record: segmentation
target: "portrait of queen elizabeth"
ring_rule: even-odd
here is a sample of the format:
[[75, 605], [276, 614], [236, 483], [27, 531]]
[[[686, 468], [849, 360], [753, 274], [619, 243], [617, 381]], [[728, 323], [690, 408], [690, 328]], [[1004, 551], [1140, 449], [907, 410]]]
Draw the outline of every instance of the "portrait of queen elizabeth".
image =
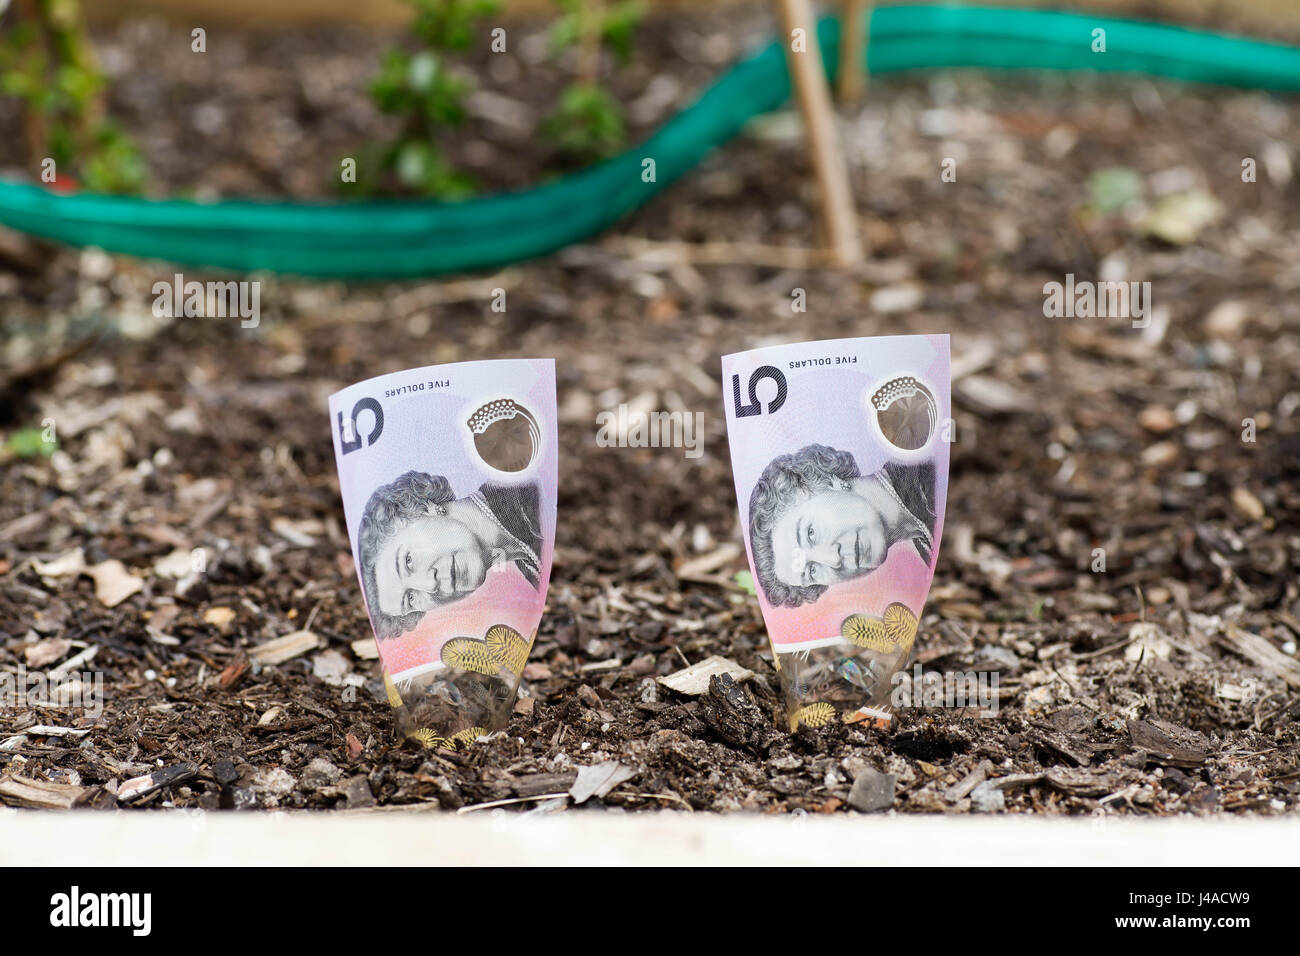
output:
[[361, 577], [366, 600], [378, 640], [392, 639], [413, 629], [428, 611], [467, 597], [481, 586], [490, 572], [518, 573], [535, 588], [539, 586], [542, 542], [539, 487], [534, 483], [511, 485], [487, 483], [459, 498], [445, 477], [411, 470], [373, 492], [364, 507], [358, 537]]
[[862, 475], [852, 453], [813, 443], [793, 453], [778, 456], [767, 465], [751, 491], [749, 514], [749, 534], [757, 581], [770, 605], [793, 607], [815, 602], [830, 586], [869, 574], [880, 566], [894, 547], [912, 547], [923, 562], [929, 564], [937, 518], [934, 462], [911, 464], [889, 462], [872, 474]]

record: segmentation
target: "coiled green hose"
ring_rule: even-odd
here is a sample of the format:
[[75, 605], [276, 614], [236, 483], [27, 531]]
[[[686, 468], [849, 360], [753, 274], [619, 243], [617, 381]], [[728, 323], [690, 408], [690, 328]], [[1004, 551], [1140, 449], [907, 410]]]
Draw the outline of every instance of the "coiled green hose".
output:
[[[489, 268], [548, 253], [602, 231], [692, 168], [711, 150], [732, 138], [750, 118], [778, 107], [791, 95], [782, 48], [775, 42], [733, 68], [643, 144], [598, 165], [532, 190], [449, 203], [414, 201], [326, 203], [164, 201], [86, 194], [59, 195], [31, 185], [0, 183], [0, 224], [70, 244], [199, 266], [354, 279], [427, 276]], [[938, 67], [1019, 68], [1143, 73], [1194, 82], [1276, 90], [1300, 90], [1300, 49], [1162, 25], [1052, 12], [936, 5], [878, 7], [869, 20], [869, 70], [879, 73]], [[828, 74], [837, 69], [838, 23], [829, 18], [817, 26]], [[1095, 29], [1105, 29], [1105, 53], [1092, 52]], [[643, 180], [643, 160], [655, 160], [655, 180]]]

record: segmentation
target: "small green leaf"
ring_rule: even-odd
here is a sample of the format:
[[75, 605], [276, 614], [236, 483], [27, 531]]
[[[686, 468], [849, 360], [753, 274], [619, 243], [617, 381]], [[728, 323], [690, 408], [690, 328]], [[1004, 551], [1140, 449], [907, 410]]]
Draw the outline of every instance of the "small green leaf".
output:
[[30, 459], [38, 457], [49, 457], [57, 447], [57, 441], [46, 441], [44, 437], [44, 428], [32, 427], [19, 430], [10, 435], [5, 444], [6, 448], [15, 456], [22, 459]]
[[734, 580], [738, 586], [752, 595], [757, 596], [757, 591], [752, 574], [749, 570], [743, 570], [735, 573]]

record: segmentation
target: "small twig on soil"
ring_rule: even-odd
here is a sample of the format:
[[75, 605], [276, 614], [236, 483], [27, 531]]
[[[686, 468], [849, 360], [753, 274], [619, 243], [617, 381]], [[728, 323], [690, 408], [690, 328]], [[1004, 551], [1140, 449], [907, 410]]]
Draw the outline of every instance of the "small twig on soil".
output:
[[1140, 668], [1145, 659], [1146, 647], [1145, 644], [1141, 647], [1140, 652], [1131, 669], [1128, 675], [1128, 679], [1132, 680]]
[[950, 803], [955, 803], [967, 796], [975, 787], [984, 782], [993, 768], [991, 761], [983, 760], [961, 780], [950, 787], [944, 793], [945, 800]]
[[95, 657], [100, 649], [98, 645], [92, 645], [85, 650], [47, 672], [47, 679], [52, 681], [57, 680], [72, 672]]
[[1140, 789], [1140, 784], [1134, 783], [1115, 792], [1103, 797], [1098, 800], [1099, 804], [1103, 805], [1113, 800], [1121, 798], [1128, 802], [1130, 797]]
[[687, 801], [681, 797], [675, 794], [655, 794], [636, 792], [615, 792], [608, 795], [612, 797], [665, 800], [675, 802], [680, 804], [690, 812], [694, 812], [694, 807]]
[[1075, 661], [1093, 659], [1124, 648], [1131, 644], [1135, 638], [1130, 637], [1119, 642], [1090, 652], [1076, 653], [1074, 656]]
[[1058, 670], [1054, 663], [1052, 668], [1057, 677], [1061, 679], [1070, 689], [1076, 699], [1083, 696], [1075, 685]]
[[1290, 707], [1290, 702], [1283, 696], [1283, 702], [1280, 706], [1265, 714], [1261, 714], [1264, 703], [1272, 697], [1282, 695], [1267, 694], [1260, 700], [1255, 709], [1253, 723], [1255, 730], [1262, 731], [1264, 724], [1285, 711]]
[[731, 265], [740, 264], [781, 269], [838, 269], [827, 251], [819, 249], [738, 243], [716, 242], [689, 243], [691, 242], [649, 240], [637, 237], [614, 237], [602, 244], [616, 254], [644, 262], [671, 265]]
[[229, 493], [221, 494], [192, 518], [186, 526], [189, 531], [193, 532], [213, 522], [229, 505], [233, 500], [233, 495]]
[[246, 752], [245, 757], [253, 757], [309, 739], [328, 729], [317, 725], [304, 732]]
[[510, 798], [462, 807], [456, 810], [457, 815], [461, 815], [475, 811], [530, 802], [536, 802], [559, 798], [568, 798], [569, 794], [565, 792], [556, 792], [530, 796]]
[[323, 600], [318, 600], [309, 613], [307, 620], [302, 629], [305, 631], [311, 631], [311, 627], [314, 620], [323, 603]]
[[1277, 649], [1268, 641], [1229, 622], [1219, 639], [1220, 643], [1273, 676], [1281, 678], [1288, 685], [1294, 689], [1300, 689], [1300, 664]]

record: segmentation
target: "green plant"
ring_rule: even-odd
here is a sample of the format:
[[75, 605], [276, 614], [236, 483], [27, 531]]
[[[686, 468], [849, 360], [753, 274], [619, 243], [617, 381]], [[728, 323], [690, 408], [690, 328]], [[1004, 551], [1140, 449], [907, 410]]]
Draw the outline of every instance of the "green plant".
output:
[[[367, 193], [382, 188], [384, 177], [391, 174], [403, 190], [439, 198], [452, 199], [470, 195], [475, 189], [472, 178], [459, 170], [446, 158], [443, 143], [447, 132], [465, 122], [464, 97], [475, 87], [472, 78], [451, 66], [447, 55], [466, 50], [474, 40], [477, 22], [499, 10], [496, 0], [405, 0], [415, 11], [410, 30], [416, 49], [396, 48], [387, 51], [371, 88], [372, 99], [381, 112], [401, 119], [401, 127], [395, 139], [376, 150], [368, 150], [358, 168], [357, 188]], [[373, 174], [377, 167], [383, 175]]]
[[10, 10], [0, 1], [0, 93], [15, 97], [24, 104], [25, 132], [29, 157], [34, 166], [42, 166], [47, 159], [53, 160], [56, 177], [74, 176], [91, 190], [107, 192], [133, 192], [142, 189], [147, 171], [142, 157], [132, 141], [106, 118], [103, 102], [105, 82], [94, 61], [77, 0], [15, 0]]
[[38, 427], [22, 428], [11, 434], [1, 447], [14, 457], [21, 459], [33, 459], [37, 457], [50, 457], [57, 448], [57, 443], [47, 440], [46, 429]]
[[[593, 61], [600, 44], [607, 45], [620, 65], [628, 62], [632, 54], [636, 28], [644, 17], [644, 8], [640, 0], [619, 0], [611, 5], [601, 0], [555, 0], [563, 12], [550, 29], [550, 40], [553, 49], [560, 50], [585, 43], [583, 69], [593, 74], [597, 66]], [[585, 79], [594, 81], [595, 75], [586, 75]]]
[[148, 175], [148, 166], [133, 140], [113, 123], [105, 119], [94, 133], [93, 146], [79, 165], [82, 180], [89, 189], [100, 192], [134, 193], [142, 190]]
[[577, 161], [588, 162], [605, 158], [617, 152], [626, 142], [626, 127], [622, 106], [600, 83], [601, 50], [608, 47], [617, 65], [624, 65], [631, 58], [636, 29], [645, 12], [640, 0], [618, 0], [612, 4], [601, 0], [556, 0], [563, 12], [552, 27], [550, 37], [552, 48], [558, 52], [575, 50], [576, 78], [562, 92], [554, 107], [542, 124], [542, 133], [566, 156]]
[[542, 132], [563, 154], [582, 160], [600, 159], [615, 154], [626, 143], [626, 130], [620, 104], [610, 93], [600, 86], [579, 81], [570, 85], [563, 90], [555, 106], [542, 123]]

